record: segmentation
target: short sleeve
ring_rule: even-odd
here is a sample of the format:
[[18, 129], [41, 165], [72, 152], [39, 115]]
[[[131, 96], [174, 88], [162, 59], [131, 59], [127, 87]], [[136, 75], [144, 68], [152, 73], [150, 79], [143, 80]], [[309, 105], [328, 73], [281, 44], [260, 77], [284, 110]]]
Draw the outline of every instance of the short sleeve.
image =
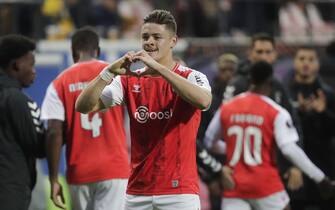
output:
[[116, 76], [113, 80], [109, 85], [105, 87], [100, 98], [105, 106], [106, 108], [111, 106], [122, 105], [124, 104], [124, 97], [122, 85], [120, 76]]
[[49, 120], [53, 119], [58, 120], [65, 121], [65, 114], [64, 107], [63, 103], [59, 97], [59, 96], [54, 86], [54, 83], [51, 83], [47, 89], [46, 95], [44, 99], [42, 104], [41, 119], [44, 120]]
[[205, 74], [202, 73], [194, 70], [189, 75], [187, 78], [187, 80], [191, 82], [191, 83], [196, 85], [209, 91], [210, 92], [211, 92], [211, 88], [208, 80]]
[[277, 145], [280, 148], [285, 145], [289, 143], [294, 143], [298, 141], [299, 137], [297, 131], [289, 114], [285, 109], [281, 109], [283, 110], [280, 110], [275, 119], [274, 124], [274, 133]]

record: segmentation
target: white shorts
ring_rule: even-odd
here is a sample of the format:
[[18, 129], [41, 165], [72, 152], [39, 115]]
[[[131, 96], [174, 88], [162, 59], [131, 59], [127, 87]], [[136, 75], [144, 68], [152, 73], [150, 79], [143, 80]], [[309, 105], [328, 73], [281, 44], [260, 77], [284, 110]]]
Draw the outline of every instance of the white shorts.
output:
[[286, 191], [282, 191], [275, 193], [263, 198], [257, 199], [251, 199], [229, 198], [223, 198], [222, 203], [222, 210], [283, 210], [288, 204], [290, 200], [288, 195]]
[[164, 195], [150, 196], [132, 195], [128, 195], [127, 193], [126, 197], [126, 201], [125, 210], [200, 210], [200, 200], [198, 195], [192, 194], [182, 194]]
[[91, 183], [80, 185], [70, 185], [71, 203], [72, 201], [72, 209], [77, 210], [92, 210], [90, 209], [99, 210], [115, 210], [120, 209], [120, 210], [124, 209], [125, 199], [127, 184], [127, 179], [113, 179], [104, 181]]

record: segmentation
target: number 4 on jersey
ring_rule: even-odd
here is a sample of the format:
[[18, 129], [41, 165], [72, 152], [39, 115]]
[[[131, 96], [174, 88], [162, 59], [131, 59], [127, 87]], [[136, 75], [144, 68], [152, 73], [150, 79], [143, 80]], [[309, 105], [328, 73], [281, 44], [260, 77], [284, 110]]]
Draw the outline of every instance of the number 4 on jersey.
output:
[[93, 116], [91, 122], [89, 119], [89, 115], [87, 114], [81, 114], [81, 127], [86, 130], [92, 130], [92, 137], [95, 138], [99, 136], [100, 134], [100, 128], [102, 125], [102, 121], [98, 113], [95, 113]]

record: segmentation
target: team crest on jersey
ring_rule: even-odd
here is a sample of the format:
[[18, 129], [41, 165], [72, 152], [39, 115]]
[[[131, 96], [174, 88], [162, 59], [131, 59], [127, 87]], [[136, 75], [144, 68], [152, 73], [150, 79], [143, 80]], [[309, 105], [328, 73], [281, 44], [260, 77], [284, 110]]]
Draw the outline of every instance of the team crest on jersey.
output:
[[177, 180], [172, 180], [172, 184], [171, 182], [173, 188], [177, 188], [179, 185], [179, 181]]
[[140, 85], [138, 84], [134, 84], [133, 87], [132, 92], [134, 92], [139, 93], [140, 91]]

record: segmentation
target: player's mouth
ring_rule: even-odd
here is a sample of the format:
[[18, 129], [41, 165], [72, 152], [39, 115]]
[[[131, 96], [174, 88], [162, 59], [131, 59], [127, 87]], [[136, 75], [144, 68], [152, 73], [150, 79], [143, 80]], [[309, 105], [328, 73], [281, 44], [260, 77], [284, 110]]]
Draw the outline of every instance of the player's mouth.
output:
[[157, 52], [159, 50], [157, 49], [145, 49], [146, 52], [150, 53]]

